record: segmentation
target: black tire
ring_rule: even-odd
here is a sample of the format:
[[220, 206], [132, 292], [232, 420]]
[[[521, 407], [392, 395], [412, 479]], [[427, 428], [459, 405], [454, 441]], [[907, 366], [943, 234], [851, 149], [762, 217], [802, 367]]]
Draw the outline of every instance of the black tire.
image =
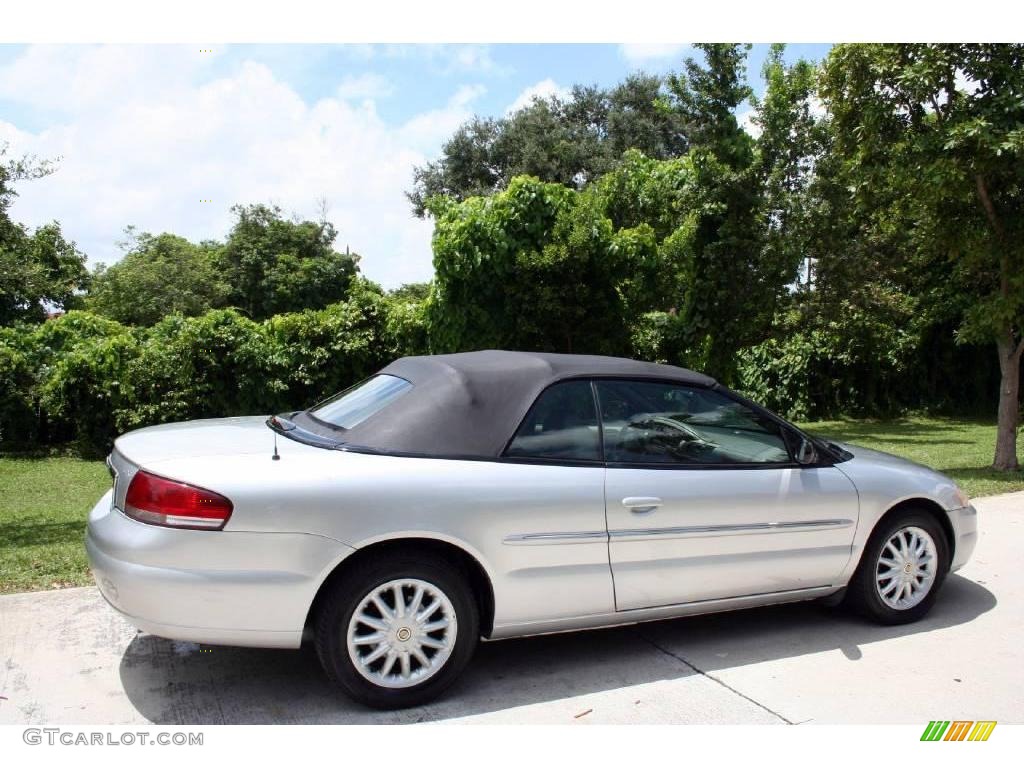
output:
[[[896, 625], [914, 622], [924, 617], [931, 609], [949, 569], [950, 559], [949, 543], [941, 526], [932, 515], [919, 509], [907, 508], [896, 513], [883, 520], [872, 533], [866, 545], [860, 562], [847, 588], [846, 604], [867, 618], [884, 625]], [[928, 533], [935, 545], [937, 556], [936, 571], [929, 590], [923, 599], [912, 607], [901, 609], [894, 608], [883, 601], [876, 585], [876, 571], [883, 548], [898, 531], [909, 526], [917, 527]]]
[[[318, 656], [329, 678], [354, 700], [370, 707], [381, 709], [400, 709], [424, 704], [436, 698], [453, 684], [471, 658], [479, 640], [479, 610], [465, 573], [450, 563], [434, 555], [411, 552], [390, 555], [380, 560], [360, 563], [335, 584], [319, 609], [315, 624], [315, 644]], [[380, 586], [397, 579], [415, 579], [427, 582], [443, 592], [454, 609], [457, 627], [454, 645], [449, 656], [432, 676], [417, 684], [402, 688], [390, 688], [375, 684], [360, 672], [350, 656], [347, 643], [348, 630], [353, 614], [368, 595]]]

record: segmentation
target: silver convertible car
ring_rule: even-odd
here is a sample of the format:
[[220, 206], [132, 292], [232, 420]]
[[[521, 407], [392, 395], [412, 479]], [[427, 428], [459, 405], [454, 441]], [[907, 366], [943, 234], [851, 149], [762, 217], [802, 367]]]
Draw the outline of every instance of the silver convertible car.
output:
[[134, 625], [157, 636], [214, 644], [292, 648], [311, 638], [328, 675], [353, 698], [370, 706], [391, 708], [422, 704], [447, 689], [467, 664], [478, 641], [599, 627], [816, 598], [847, 602], [873, 620], [889, 624], [915, 621], [928, 612], [947, 573], [965, 564], [976, 544], [977, 513], [951, 479], [922, 466], [886, 454], [815, 438], [703, 375], [675, 367], [607, 357], [486, 351], [399, 359], [362, 383], [307, 410], [280, 415], [193, 421], [143, 429], [120, 436], [109, 459], [114, 484], [89, 515], [86, 544], [96, 582], [106, 599]]

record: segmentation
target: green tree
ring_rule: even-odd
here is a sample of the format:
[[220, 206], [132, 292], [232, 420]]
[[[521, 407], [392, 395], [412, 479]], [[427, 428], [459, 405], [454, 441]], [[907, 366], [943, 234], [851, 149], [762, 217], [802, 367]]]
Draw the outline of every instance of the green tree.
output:
[[677, 296], [668, 317], [664, 319], [664, 357], [697, 366], [728, 382], [734, 377], [737, 350], [764, 337], [768, 332], [778, 299], [790, 277], [788, 270], [778, 264], [773, 250], [763, 248], [762, 179], [755, 161], [755, 141], [737, 121], [736, 110], [752, 93], [746, 82], [746, 58], [750, 45], [724, 44], [700, 44], [703, 62], [688, 58], [682, 71], [667, 77], [668, 96], [661, 107], [672, 111], [685, 128], [692, 171], [692, 190], [684, 202], [692, 235], [685, 239], [687, 268], [680, 276]]
[[[727, 381], [734, 377], [737, 350], [765, 339], [786, 286], [795, 279], [798, 261], [790, 249], [766, 245], [768, 224], [777, 225], [780, 210], [764, 205], [762, 191], [768, 176], [778, 177], [779, 197], [792, 161], [767, 143], [763, 153], [735, 117], [736, 108], [751, 94], [745, 83], [746, 47], [737, 45], [703, 45], [704, 63], [688, 60], [682, 73], [668, 77], [667, 91], [656, 99], [656, 110], [687, 130], [688, 152], [678, 159], [659, 160], [629, 149], [598, 180], [579, 191], [562, 179], [549, 183], [517, 176], [504, 192], [458, 201], [458, 196], [432, 197], [429, 209], [437, 220], [434, 239], [436, 283], [427, 308], [432, 345], [445, 349], [503, 346], [626, 354], [633, 351], [703, 369]], [[767, 142], [777, 139], [795, 124], [787, 112], [774, 118]], [[787, 92], [770, 101], [774, 112], [798, 109], [782, 102], [798, 98]], [[807, 72], [801, 68], [802, 81], [788, 84], [790, 91], [807, 90]]]
[[657, 250], [653, 230], [647, 225], [616, 230], [604, 212], [598, 191], [577, 192], [559, 184], [542, 182], [532, 177], [516, 177], [505, 190], [488, 198], [476, 197], [460, 202], [433, 197], [430, 212], [436, 220], [434, 239], [435, 283], [426, 307], [431, 347], [435, 352], [500, 347], [553, 351], [622, 354], [629, 351], [629, 330], [634, 312], [644, 301], [632, 298], [656, 277]]
[[136, 232], [129, 227], [128, 238], [122, 245], [125, 250], [124, 258], [111, 266], [99, 265], [93, 273], [87, 304], [91, 310], [125, 324], [147, 326], [155, 324], [166, 315], [177, 313], [188, 316], [195, 316], [225, 305], [230, 291], [216, 261], [218, 244], [207, 242], [194, 244], [183, 238], [169, 233], [157, 235]]
[[831, 222], [831, 217], [815, 208], [814, 185], [826, 144], [828, 129], [817, 100], [817, 67], [804, 59], [787, 66], [783, 59], [784, 45], [772, 45], [762, 70], [765, 89], [762, 98], [750, 97], [754, 108], [753, 123], [759, 131], [755, 146], [753, 170], [761, 191], [759, 218], [763, 239], [763, 258], [778, 270], [777, 282], [784, 284], [794, 279], [799, 266], [810, 256], [812, 238]]
[[58, 224], [53, 222], [30, 231], [26, 226], [10, 220], [9, 209], [16, 194], [14, 186], [17, 182], [39, 178], [53, 172], [52, 165], [32, 158], [6, 159], [7, 145], [0, 142], [0, 325], [10, 324], [16, 320], [38, 321], [44, 318], [48, 310], [73, 309], [79, 292], [87, 283], [88, 274], [85, 265], [86, 256], [78, 251], [74, 243], [65, 239]]
[[736, 108], [753, 94], [746, 78], [746, 58], [751, 46], [735, 44], [697, 44], [697, 48], [703, 53], [704, 63], [690, 57], [685, 61], [683, 71], [669, 76], [666, 83], [669, 97], [661, 108], [675, 114], [683, 125], [690, 148], [701, 148], [711, 151], [720, 162], [735, 170], [745, 169], [752, 162], [753, 140], [739, 125], [736, 115]]
[[626, 149], [636, 149], [653, 158], [677, 157], [687, 149], [680, 116], [661, 103], [665, 96], [660, 77], [636, 73], [612, 89], [576, 85], [566, 99], [556, 96], [535, 99], [532, 103], [501, 119], [476, 117], [459, 127], [445, 144], [439, 159], [414, 170], [414, 187], [407, 195], [417, 216], [426, 214], [428, 198], [439, 194], [461, 201], [473, 196], [488, 195], [506, 188], [514, 176], [525, 175], [578, 189], [613, 169]]
[[401, 301], [414, 302], [420, 302], [425, 300], [429, 294], [431, 284], [428, 282], [417, 282], [415, 283], [406, 283], [388, 292], [388, 297]]
[[217, 264], [225, 282], [230, 286], [229, 303], [245, 312], [253, 319], [262, 319], [278, 313], [322, 308], [344, 299], [358, 272], [359, 255], [335, 251], [333, 246], [338, 231], [327, 221], [290, 221], [284, 218], [279, 207], [258, 205], [232, 207], [237, 220], [224, 245], [217, 253]]
[[[1024, 45], [975, 44], [967, 45], [839, 45], [831, 51], [824, 69], [823, 94], [834, 120], [838, 153], [848, 161], [859, 214], [876, 221], [882, 230], [913, 224], [907, 235], [912, 247], [899, 252], [913, 270], [946, 269], [961, 295], [971, 300], [957, 333], [962, 341], [988, 340], [996, 345], [1001, 376], [994, 468], [1017, 469], [1016, 432], [1019, 416], [1019, 382], [1024, 339], [1024, 84]], [[895, 200], [896, 208], [881, 208], [878, 200]]]

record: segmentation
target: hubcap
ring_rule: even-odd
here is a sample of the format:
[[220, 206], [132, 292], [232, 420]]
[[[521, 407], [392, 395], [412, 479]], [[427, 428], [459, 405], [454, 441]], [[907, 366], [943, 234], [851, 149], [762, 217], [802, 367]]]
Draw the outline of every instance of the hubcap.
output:
[[457, 634], [457, 618], [451, 601], [438, 587], [420, 579], [397, 579], [378, 586], [364, 597], [353, 614], [347, 630], [347, 648], [353, 664], [363, 677], [376, 685], [389, 688], [404, 688], [421, 683], [438, 672], [452, 654]]
[[876, 566], [876, 588], [879, 596], [886, 605], [897, 610], [905, 610], [917, 606], [927, 595], [933, 586], [937, 565], [937, 552], [934, 540], [926, 530], [915, 526], [909, 526], [899, 530], [892, 535], [883, 547]]

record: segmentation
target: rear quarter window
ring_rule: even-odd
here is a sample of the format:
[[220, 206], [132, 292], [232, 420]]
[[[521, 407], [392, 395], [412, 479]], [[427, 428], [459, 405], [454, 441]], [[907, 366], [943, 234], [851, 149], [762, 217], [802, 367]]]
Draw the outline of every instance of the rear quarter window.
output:
[[552, 385], [538, 397], [520, 426], [505, 452], [506, 456], [515, 457], [578, 461], [599, 461], [601, 457], [600, 436], [595, 402], [590, 382], [585, 380], [573, 380]]

